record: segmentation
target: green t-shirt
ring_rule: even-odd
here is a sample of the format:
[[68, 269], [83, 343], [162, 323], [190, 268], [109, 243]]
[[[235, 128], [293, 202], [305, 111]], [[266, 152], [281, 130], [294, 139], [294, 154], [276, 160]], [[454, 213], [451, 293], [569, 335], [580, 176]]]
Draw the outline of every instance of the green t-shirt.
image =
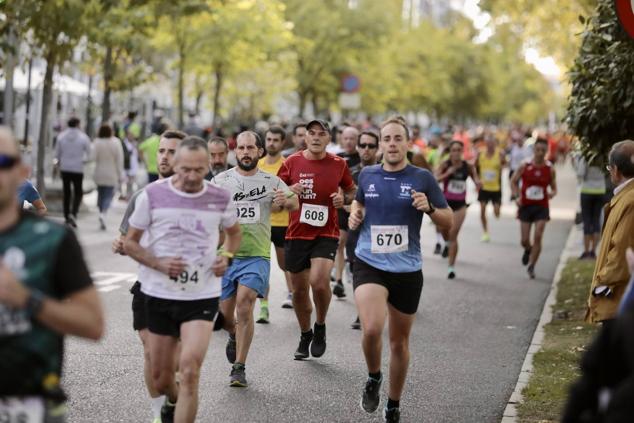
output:
[[240, 247], [234, 256], [243, 258], [248, 257], [259, 257], [270, 258], [270, 246], [271, 226], [270, 219], [273, 196], [276, 189], [281, 189], [289, 196], [293, 195], [286, 184], [278, 177], [258, 169], [257, 173], [251, 176], [242, 176], [236, 167], [216, 175], [212, 182], [229, 191], [237, 208], [238, 218], [242, 231], [242, 239]]
[[[18, 280], [30, 289], [37, 289], [49, 298], [62, 299], [91, 285], [92, 281], [86, 265], [78, 242], [73, 232], [60, 225], [23, 211], [17, 224], [7, 230], [0, 232], [0, 256], [5, 264]], [[24, 310], [17, 310], [0, 304], [0, 398], [4, 396], [27, 396], [32, 395], [58, 399], [61, 393], [60, 381], [63, 357], [63, 336], [28, 316]]]
[[158, 174], [158, 170], [157, 155], [159, 147], [160, 140], [160, 136], [155, 134], [148, 138], [140, 144], [138, 148], [143, 154], [143, 158], [146, 164], [147, 169], [148, 173]]

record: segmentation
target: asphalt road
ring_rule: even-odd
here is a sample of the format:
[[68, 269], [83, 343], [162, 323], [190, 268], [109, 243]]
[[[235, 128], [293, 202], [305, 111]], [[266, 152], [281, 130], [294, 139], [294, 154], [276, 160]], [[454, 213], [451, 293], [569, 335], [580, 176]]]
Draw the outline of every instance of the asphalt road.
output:
[[[479, 205], [472, 204], [461, 237], [456, 280], [446, 280], [446, 262], [432, 253], [435, 240], [434, 228], [426, 222], [423, 229], [425, 287], [411, 339], [411, 364], [404, 396], [401, 401], [402, 422], [499, 422], [514, 385], [538, 319], [574, 216], [575, 192], [572, 171], [559, 169], [560, 195], [553, 202], [553, 219], [547, 227], [542, 256], [536, 269], [537, 279], [529, 280], [520, 262], [519, 224], [514, 218], [514, 206], [505, 204], [501, 220], [491, 222], [491, 243], [480, 243]], [[360, 343], [361, 332], [348, 328], [356, 315], [351, 286], [347, 285], [348, 300], [332, 302], [328, 317], [328, 350], [322, 358], [299, 362], [291, 359], [298, 342], [298, 328], [293, 311], [280, 308], [285, 289], [280, 271], [272, 264], [271, 324], [257, 326], [247, 366], [248, 389], [228, 387], [229, 366], [223, 353], [227, 334], [215, 332], [202, 370], [198, 422], [381, 422], [380, 412], [370, 416], [360, 409], [359, 401], [366, 374]], [[112, 255], [109, 247], [124, 205], [119, 202], [109, 217], [110, 226], [106, 233], [98, 231], [96, 214], [87, 214], [80, 219], [80, 239], [100, 290], [107, 318], [107, 334], [98, 344], [70, 338], [66, 345], [65, 386], [70, 398], [69, 422], [151, 422], [150, 402], [144, 387], [142, 346], [131, 326], [130, 295], [128, 291], [137, 267], [130, 259]], [[387, 373], [387, 355], [385, 350], [383, 371]], [[387, 394], [384, 383], [382, 399]]]

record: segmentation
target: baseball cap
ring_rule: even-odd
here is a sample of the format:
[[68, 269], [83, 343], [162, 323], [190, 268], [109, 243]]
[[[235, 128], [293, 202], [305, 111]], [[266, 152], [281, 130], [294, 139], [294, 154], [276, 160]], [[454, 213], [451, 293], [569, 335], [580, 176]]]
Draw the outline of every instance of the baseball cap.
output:
[[325, 131], [330, 132], [331, 132], [331, 129], [329, 124], [327, 121], [319, 119], [314, 119], [307, 123], [306, 128], [308, 129], [314, 124], [316, 124], [322, 127]]

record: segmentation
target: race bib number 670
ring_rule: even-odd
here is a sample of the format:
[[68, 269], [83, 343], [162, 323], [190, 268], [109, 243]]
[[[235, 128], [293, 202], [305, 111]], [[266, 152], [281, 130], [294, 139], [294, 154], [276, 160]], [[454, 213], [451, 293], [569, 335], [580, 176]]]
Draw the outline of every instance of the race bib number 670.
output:
[[394, 253], [403, 252], [408, 250], [408, 225], [371, 225], [371, 252], [380, 254], [383, 253]]

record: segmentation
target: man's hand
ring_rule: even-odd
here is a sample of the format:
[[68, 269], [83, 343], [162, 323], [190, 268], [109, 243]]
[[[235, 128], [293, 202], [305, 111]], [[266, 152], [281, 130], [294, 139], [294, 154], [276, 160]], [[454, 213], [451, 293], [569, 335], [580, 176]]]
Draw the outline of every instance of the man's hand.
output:
[[214, 272], [215, 276], [219, 277], [223, 276], [228, 267], [229, 261], [228, 257], [224, 256], [217, 256], [212, 266], [212, 271]]
[[154, 269], [167, 275], [171, 278], [177, 277], [185, 270], [186, 264], [181, 257], [161, 257], [157, 259], [157, 263]]
[[11, 270], [0, 260], [0, 303], [8, 306], [12, 308], [16, 308], [20, 309], [25, 307], [27, 301], [30, 294], [28, 289], [20, 282], [17, 279]]
[[626, 251], [626, 257], [630, 274], [631, 276], [634, 275], [634, 251], [630, 246]]
[[124, 239], [123, 235], [119, 236], [113, 240], [112, 245], [112, 251], [114, 254], [127, 255], [123, 249], [123, 243]]
[[297, 183], [289, 187], [289, 188], [292, 192], [298, 196], [299, 196], [303, 193], [304, 189], [303, 185], [299, 183]]
[[411, 191], [411, 197], [413, 200], [412, 206], [418, 210], [424, 212], [430, 211], [429, 201], [424, 193], [416, 192], [413, 188]]
[[344, 205], [344, 197], [341, 191], [338, 191], [338, 192], [330, 194], [330, 198], [332, 199], [333, 205], [335, 208], [339, 209], [343, 207]]
[[286, 203], [286, 193], [282, 190], [278, 189], [274, 191], [273, 202], [274, 204], [280, 208], [284, 208]]
[[361, 210], [357, 210], [355, 213], [351, 213], [348, 220], [348, 225], [351, 230], [356, 230], [360, 226], [363, 221], [364, 218], [363, 213]]

